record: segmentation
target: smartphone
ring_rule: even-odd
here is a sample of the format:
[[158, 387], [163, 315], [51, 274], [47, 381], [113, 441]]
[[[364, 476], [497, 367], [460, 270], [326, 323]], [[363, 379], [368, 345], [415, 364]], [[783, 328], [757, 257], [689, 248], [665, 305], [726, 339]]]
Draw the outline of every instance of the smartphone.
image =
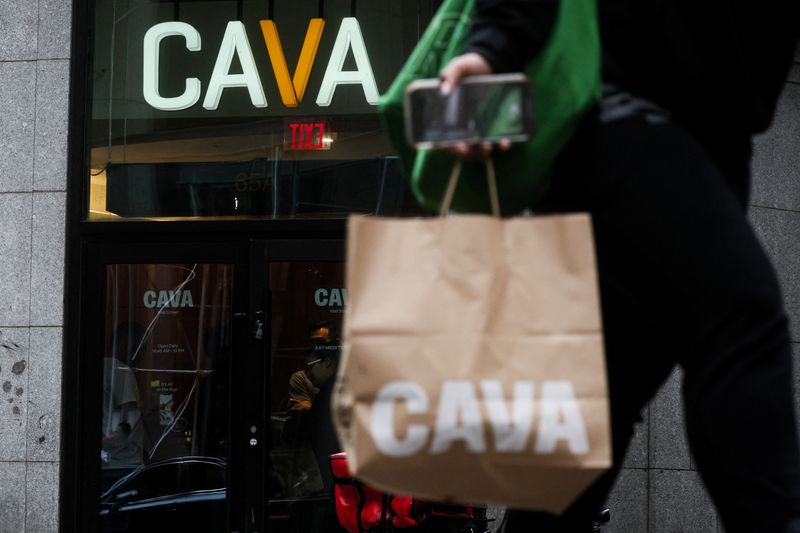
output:
[[443, 147], [465, 142], [470, 143], [507, 139], [513, 142], [527, 141], [533, 134], [532, 88], [524, 74], [502, 74], [464, 77], [448, 95], [440, 94], [440, 79], [414, 80], [407, 88], [405, 98], [405, 126], [408, 143], [418, 148]]

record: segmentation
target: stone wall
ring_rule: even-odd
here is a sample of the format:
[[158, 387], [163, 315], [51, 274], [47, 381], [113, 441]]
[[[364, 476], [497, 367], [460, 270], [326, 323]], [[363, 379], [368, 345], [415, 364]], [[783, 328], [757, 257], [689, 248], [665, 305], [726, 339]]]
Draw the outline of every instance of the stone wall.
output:
[[43, 533], [57, 530], [58, 496], [63, 306], [64, 234], [66, 187], [71, 0], [0, 0], [0, 185], [0, 378], [0, 533], [25, 531]]

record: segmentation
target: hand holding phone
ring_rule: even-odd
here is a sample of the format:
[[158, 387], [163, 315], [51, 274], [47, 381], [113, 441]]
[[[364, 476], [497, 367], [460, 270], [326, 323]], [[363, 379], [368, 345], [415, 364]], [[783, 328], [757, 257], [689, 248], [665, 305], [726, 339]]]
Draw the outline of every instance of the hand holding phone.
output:
[[406, 93], [406, 132], [409, 143], [419, 148], [443, 147], [501, 141], [520, 142], [528, 140], [533, 133], [531, 88], [525, 76], [520, 74], [470, 76], [463, 78], [447, 93], [440, 91], [440, 79], [417, 80], [409, 84]]

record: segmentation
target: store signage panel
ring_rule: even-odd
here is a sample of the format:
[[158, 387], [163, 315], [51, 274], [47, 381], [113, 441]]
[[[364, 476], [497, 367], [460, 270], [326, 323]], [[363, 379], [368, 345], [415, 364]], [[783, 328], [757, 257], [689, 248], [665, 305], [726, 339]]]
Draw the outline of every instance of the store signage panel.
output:
[[213, 2], [181, 3], [179, 20], [175, 20], [172, 4], [144, 3], [115, 25], [113, 36], [110, 27], [98, 26], [95, 71], [101, 74], [95, 79], [94, 118], [161, 118], [247, 116], [275, 116], [374, 113], [380, 92], [385, 91], [410, 50], [403, 50], [404, 33], [418, 21], [403, 21], [404, 15], [388, 7], [385, 14], [374, 8], [361, 15], [351, 16], [333, 9], [322, 18], [288, 14], [272, 19], [265, 18], [266, 8], [245, 10], [238, 20], [230, 8], [235, 2], [220, 0]]
[[[183, 93], [177, 96], [166, 97], [161, 94], [159, 83], [161, 41], [169, 37], [182, 37], [190, 53], [202, 50], [201, 35], [193, 26], [183, 22], [170, 21], [157, 24], [148, 30], [144, 37], [143, 64], [143, 95], [146, 102], [154, 108], [163, 111], [179, 111], [193, 106], [199, 102], [205, 85], [205, 97], [202, 101], [202, 107], [210, 111], [217, 110], [225, 89], [246, 88], [253, 107], [264, 108], [269, 106], [259, 74], [245, 26], [241, 21], [229, 21], [207, 84], [195, 77], [186, 79]], [[367, 105], [377, 105], [379, 95], [360, 27], [356, 18], [347, 17], [342, 20], [315, 103], [320, 107], [330, 107], [337, 88], [341, 85], [361, 85]], [[272, 67], [284, 107], [297, 107], [302, 100], [317, 52], [324, 23], [324, 19], [311, 19], [294, 77], [289, 79], [288, 69], [274, 21], [263, 19], [260, 23]], [[355, 70], [343, 70], [349, 52], [354, 56], [356, 66]], [[238, 59], [243, 73], [231, 73], [233, 60]]]

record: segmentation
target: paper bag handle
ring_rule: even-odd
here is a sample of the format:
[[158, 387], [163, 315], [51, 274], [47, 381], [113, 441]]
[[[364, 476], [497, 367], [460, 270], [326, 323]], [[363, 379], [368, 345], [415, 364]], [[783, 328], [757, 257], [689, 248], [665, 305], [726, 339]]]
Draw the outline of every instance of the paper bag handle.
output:
[[[450, 208], [458, 181], [460, 176], [463, 163], [462, 158], [457, 158], [449, 179], [448, 184], [442, 202], [440, 210], [440, 216], [445, 216]], [[494, 165], [491, 158], [486, 158], [485, 160], [488, 188], [489, 190], [492, 215], [496, 217], [500, 217], [500, 212]]]

